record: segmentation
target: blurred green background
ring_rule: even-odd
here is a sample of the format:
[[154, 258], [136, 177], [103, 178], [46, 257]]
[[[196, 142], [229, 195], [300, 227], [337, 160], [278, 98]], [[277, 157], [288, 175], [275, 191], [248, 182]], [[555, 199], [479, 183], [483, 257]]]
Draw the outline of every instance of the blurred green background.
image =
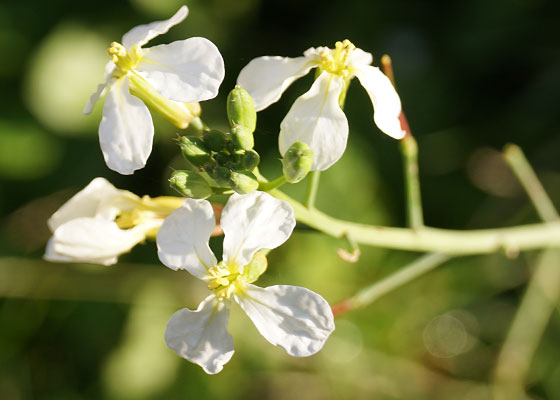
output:
[[[132, 27], [171, 16], [183, 2], [175, 0], [86, 1], [52, 0], [0, 3], [0, 217], [0, 398], [4, 400], [37, 399], [462, 399], [467, 400], [492, 399], [490, 381], [498, 353], [525, 288], [537, 253], [525, 253], [512, 260], [501, 254], [456, 259], [361, 310], [341, 316], [323, 351], [307, 359], [294, 359], [265, 342], [242, 312], [234, 312], [230, 324], [237, 352], [221, 374], [212, 377], [168, 350], [162, 337], [171, 313], [182, 307], [195, 308], [207, 290], [187, 274], [161, 267], [152, 242], [137, 247], [113, 267], [46, 263], [40, 259], [49, 234], [45, 221], [63, 202], [97, 176], [104, 176], [119, 188], [154, 196], [171, 193], [165, 183], [179, 152], [173, 139], [176, 129], [155, 117], [156, 142], [146, 168], [128, 177], [107, 170], [98, 146], [97, 129], [101, 116], [100, 104], [89, 117], [80, 112], [102, 78], [107, 46]], [[262, 55], [298, 56], [308, 47], [329, 46], [345, 38], [374, 55], [374, 65], [385, 52], [392, 57], [402, 104], [420, 147], [420, 169], [426, 224], [455, 229], [484, 228], [538, 222], [538, 217], [498, 152], [508, 141], [521, 145], [556, 204], [560, 204], [560, 2], [551, 0], [390, 1], [364, 0], [331, 1], [192, 0], [187, 20], [150, 44], [164, 43], [193, 36], [206, 36], [220, 48], [226, 62], [226, 77], [219, 97], [203, 104], [203, 119], [214, 128], [226, 127], [225, 99], [241, 68], [253, 58]], [[366, 223], [401, 226], [405, 223], [401, 160], [397, 143], [377, 130], [371, 119], [371, 103], [356, 81], [350, 87], [345, 109], [350, 125], [349, 147], [341, 161], [322, 175], [317, 207], [337, 217]], [[269, 255], [269, 270], [258, 284], [290, 284], [308, 287], [334, 303], [409, 263], [417, 254], [364, 247], [358, 264], [345, 263], [335, 252], [346, 243], [306, 230], [297, 230], [288, 243]], [[534, 356], [528, 380], [529, 394], [536, 399], [560, 399], [560, 317], [555, 310]], [[264, 161], [262, 170], [272, 177], [280, 171], [276, 144], [279, 123], [297, 97], [312, 83], [312, 73], [289, 87], [280, 102], [259, 113], [256, 147]], [[302, 185], [288, 191], [298, 196]]]

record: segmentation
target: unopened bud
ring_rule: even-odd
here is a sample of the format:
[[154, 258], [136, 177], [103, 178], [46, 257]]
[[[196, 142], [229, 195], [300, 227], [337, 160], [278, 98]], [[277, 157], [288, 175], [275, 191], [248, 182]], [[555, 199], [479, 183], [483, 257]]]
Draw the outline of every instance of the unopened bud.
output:
[[291, 183], [296, 183], [304, 179], [312, 167], [313, 161], [313, 152], [307, 144], [300, 142], [295, 142], [286, 152], [282, 161], [283, 167], [283, 174], [287, 181]]
[[233, 142], [236, 148], [242, 150], [251, 150], [254, 146], [254, 139], [252, 131], [248, 129], [241, 125], [236, 125], [231, 130]]
[[256, 129], [256, 113], [253, 101], [248, 92], [240, 86], [237, 85], [229, 94], [227, 100], [227, 113], [229, 122], [232, 129], [237, 126], [241, 126], [251, 133]]
[[231, 177], [231, 173], [230, 169], [225, 167], [219, 166], [214, 169], [211, 173], [212, 178], [213, 178], [220, 187], [229, 187], [230, 177]]
[[178, 170], [173, 172], [169, 180], [170, 186], [184, 196], [199, 199], [203, 199], [208, 197], [212, 194], [212, 190], [206, 180], [200, 175], [194, 171], [182, 170]]
[[226, 134], [217, 130], [208, 130], [203, 133], [203, 140], [206, 146], [211, 150], [217, 152], [221, 151], [225, 148], [226, 144], [227, 138]]
[[249, 264], [245, 265], [243, 272], [247, 283], [251, 283], [256, 281], [266, 270], [268, 264], [266, 256], [260, 251], [255, 253], [255, 254]]
[[258, 182], [255, 176], [251, 172], [245, 171], [231, 171], [231, 174], [229, 182], [229, 186], [236, 192], [240, 194], [248, 194], [254, 191], [258, 188]]
[[189, 136], [181, 136], [179, 139], [179, 145], [181, 149], [182, 154], [187, 160], [191, 162], [196, 166], [201, 166], [208, 162], [211, 158], [211, 154], [205, 144], [203, 140], [197, 137]]
[[249, 150], [244, 152], [244, 153], [241, 157], [241, 164], [244, 170], [251, 171], [257, 167], [260, 161], [260, 157], [258, 153], [253, 150]]

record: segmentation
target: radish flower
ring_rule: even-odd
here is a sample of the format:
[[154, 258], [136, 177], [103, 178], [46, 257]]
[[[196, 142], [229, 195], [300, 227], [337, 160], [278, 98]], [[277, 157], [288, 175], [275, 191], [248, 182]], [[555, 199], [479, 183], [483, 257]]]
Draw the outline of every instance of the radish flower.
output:
[[371, 66], [372, 55], [357, 48], [348, 40], [336, 43], [335, 50], [325, 47], [311, 48], [304, 52], [304, 56], [293, 58], [274, 56], [266, 56], [253, 59], [240, 73], [237, 83], [248, 91], [254, 102], [256, 111], [262, 110], [280, 99], [282, 94], [293, 81], [305, 75], [313, 68], [318, 68], [317, 77], [309, 91], [297, 98], [280, 125], [279, 146], [280, 152], [283, 156], [292, 144], [299, 141], [308, 144], [315, 156], [312, 170], [325, 170], [335, 163], [342, 155], [346, 147], [348, 135], [348, 122], [339, 102], [344, 99], [349, 82], [353, 77], [357, 77], [369, 96], [374, 108], [374, 120], [379, 129], [395, 139], [402, 139], [405, 134], [400, 125], [399, 116], [401, 109], [400, 99], [389, 79], [378, 68]]
[[263, 192], [256, 191], [246, 195], [233, 194], [222, 211], [221, 225], [225, 235], [223, 247], [223, 260], [219, 263], [207, 244], [215, 224], [212, 208], [206, 200], [188, 199], [165, 220], [157, 235], [158, 255], [163, 264], [174, 270], [183, 269], [207, 283], [211, 294], [202, 301], [197, 310], [182, 309], [173, 314], [166, 328], [165, 339], [168, 346], [180, 356], [199, 365], [209, 374], [219, 373], [234, 353], [233, 339], [227, 330], [230, 306], [234, 302], [240, 305], [259, 331], [270, 343], [280, 346], [290, 355], [300, 357], [311, 355], [319, 351], [334, 328], [333, 314], [326, 300], [317, 294], [305, 288], [286, 285], [280, 285], [263, 288], [251, 284], [265, 271], [266, 260], [257, 250], [277, 248], [288, 239], [295, 225], [294, 211], [290, 205]]
[[112, 60], [105, 65], [105, 80], [91, 97], [84, 110], [86, 114], [90, 113], [97, 100], [107, 92], [103, 110], [103, 116], [99, 129], [100, 145], [108, 167], [122, 174], [131, 174], [136, 170], [144, 167], [152, 148], [154, 129], [151, 116], [146, 103], [181, 128], [186, 128], [191, 119], [200, 112], [198, 104], [185, 104], [207, 100], [215, 97], [225, 74], [222, 56], [214, 44], [205, 38], [195, 37], [166, 44], [145, 48], [141, 47], [155, 37], [166, 32], [173, 26], [185, 19], [188, 13], [187, 6], [182, 6], [172, 18], [135, 27], [122, 37], [122, 43], [113, 42], [108, 50]]
[[183, 199], [176, 197], [141, 198], [130, 192], [117, 189], [103, 178], [95, 178], [91, 183], [65, 203], [48, 221], [48, 225], [53, 234], [48, 243], [44, 258], [50, 261], [69, 262], [83, 262], [107, 265], [115, 264], [119, 255], [128, 251], [147, 237], [153, 237], [163, 222], [164, 218], [180, 205]]

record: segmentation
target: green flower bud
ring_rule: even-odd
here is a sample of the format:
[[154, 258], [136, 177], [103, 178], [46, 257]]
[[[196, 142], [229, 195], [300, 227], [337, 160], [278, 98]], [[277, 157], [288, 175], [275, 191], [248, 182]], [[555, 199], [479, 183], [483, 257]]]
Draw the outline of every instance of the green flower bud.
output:
[[214, 157], [219, 166], [227, 166], [228, 163], [231, 163], [231, 157], [230, 155], [225, 153], [226, 152], [218, 152], [220, 153], [216, 153]]
[[229, 186], [239, 194], [246, 194], [250, 193], [254, 191], [258, 188], [258, 182], [255, 176], [251, 172], [245, 171], [231, 171], [231, 174], [229, 182]]
[[236, 125], [231, 130], [233, 142], [237, 149], [247, 150], [251, 150], [254, 146], [254, 139], [252, 131], [248, 129], [241, 125]]
[[253, 150], [249, 150], [244, 152], [241, 159], [241, 164], [244, 170], [251, 171], [257, 167], [260, 161], [260, 157], [258, 153]]
[[283, 167], [283, 174], [287, 181], [291, 183], [296, 183], [304, 179], [312, 167], [313, 161], [313, 152], [307, 144], [300, 142], [295, 142], [286, 152], [282, 161]]
[[220, 166], [216, 168], [211, 172], [211, 176], [216, 182], [220, 187], [229, 187], [230, 185], [230, 181], [231, 173], [230, 169], [225, 167]]
[[226, 144], [227, 138], [226, 134], [217, 130], [210, 130], [203, 133], [203, 140], [206, 146], [211, 150], [217, 152], [221, 151], [225, 148]]
[[185, 158], [196, 166], [201, 166], [208, 162], [211, 158], [211, 153], [205, 145], [203, 140], [197, 137], [189, 136], [181, 136], [179, 139], [179, 145], [182, 153]]
[[199, 199], [203, 199], [208, 197], [212, 194], [212, 190], [206, 180], [200, 175], [194, 171], [182, 170], [175, 170], [172, 174], [169, 180], [170, 186], [184, 196]]
[[256, 281], [266, 270], [268, 265], [266, 256], [260, 251], [255, 253], [255, 254], [249, 264], [246, 265], [243, 270], [243, 274], [248, 284]]
[[238, 85], [229, 93], [227, 100], [227, 113], [229, 122], [232, 129], [238, 125], [243, 127], [251, 133], [256, 129], [256, 113], [253, 101], [251, 97], [247, 91]]

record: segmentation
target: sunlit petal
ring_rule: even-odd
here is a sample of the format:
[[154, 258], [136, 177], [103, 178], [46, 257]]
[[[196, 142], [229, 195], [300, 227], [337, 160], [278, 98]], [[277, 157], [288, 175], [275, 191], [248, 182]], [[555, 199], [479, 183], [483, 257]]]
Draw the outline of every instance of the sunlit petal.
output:
[[105, 65], [105, 75], [104, 82], [98, 85], [96, 92], [91, 95], [84, 109], [83, 114], [89, 114], [92, 110], [99, 98], [105, 95], [108, 86], [114, 78], [112, 78], [112, 74], [116, 66], [111, 60]]
[[201, 279], [208, 278], [208, 269], [216, 265], [217, 261], [208, 244], [210, 236], [215, 227], [214, 213], [211, 204], [205, 200], [189, 199], [185, 200], [182, 206], [171, 213], [165, 220], [157, 234], [158, 256], [162, 263], [173, 270], [184, 269], [193, 275]]
[[140, 25], [135, 27], [123, 35], [122, 43], [129, 51], [133, 45], [143, 46], [143, 45], [153, 38], [166, 32], [173, 26], [184, 20], [188, 14], [188, 9], [186, 6], [182, 6], [170, 19], [162, 21], [158, 21], [143, 25]]
[[279, 100], [282, 94], [293, 81], [307, 74], [310, 69], [317, 66], [316, 62], [312, 59], [305, 57], [290, 58], [275, 56], [265, 56], [251, 60], [241, 71], [237, 80], [237, 84], [243, 87], [251, 96], [254, 102], [256, 111], [259, 111], [266, 108], [271, 104]]
[[231, 358], [234, 352], [233, 340], [227, 329], [230, 302], [219, 302], [213, 294], [201, 302], [197, 310], [182, 309], [174, 313], [168, 323], [165, 333], [165, 340], [168, 346], [180, 356], [199, 365], [209, 374], [215, 374], [221, 371], [223, 367]]
[[53, 249], [57, 254], [72, 258], [76, 260], [95, 262], [100, 259], [112, 259], [123, 253], [128, 252], [135, 245], [144, 240], [145, 236], [142, 229], [134, 228], [126, 230], [120, 229], [115, 222], [97, 218], [76, 218], [61, 225], [54, 231], [53, 238]]
[[55, 262], [63, 262], [86, 263], [90, 263], [103, 265], [108, 266], [116, 263], [118, 260], [117, 256], [112, 256], [96, 258], [85, 258], [73, 257], [56, 252], [54, 247], [55, 241], [54, 237], [51, 237], [48, 242], [45, 251], [43, 258], [48, 261]]
[[401, 104], [400, 99], [389, 78], [381, 72], [378, 68], [364, 64], [360, 69], [356, 70], [355, 73], [363, 87], [365, 88], [372, 102], [374, 110], [374, 120], [379, 129], [388, 135], [396, 139], [400, 139], [404, 137], [405, 133], [400, 125], [399, 116], [401, 112]]
[[93, 217], [97, 214], [99, 207], [103, 200], [109, 199], [119, 195], [120, 190], [116, 188], [104, 178], [95, 178], [83, 189], [72, 197], [55, 212], [48, 221], [49, 228], [53, 232], [61, 225], [73, 219], [80, 217]]
[[195, 102], [207, 100], [215, 97], [225, 74], [223, 58], [215, 45], [207, 39], [198, 37], [188, 39], [143, 49], [144, 54], [141, 62], [136, 69], [153, 87], [157, 91], [170, 100], [185, 102]]
[[108, 167], [122, 174], [131, 174], [136, 170], [144, 167], [152, 149], [153, 136], [154, 130], [151, 116], [148, 109], [140, 99], [130, 94], [128, 78], [124, 76], [113, 83], [106, 98], [103, 110], [103, 117], [100, 124], [99, 131], [100, 143], [103, 154]]
[[223, 247], [223, 259], [226, 264], [230, 262], [244, 267], [250, 261], [257, 250], [265, 248], [270, 249], [278, 247], [288, 239], [295, 226], [294, 212], [291, 206], [286, 202], [275, 198], [267, 193], [256, 191], [246, 195], [232, 194], [222, 212], [221, 225], [225, 235]]
[[362, 49], [356, 48], [355, 47], [350, 54], [349, 59], [349, 64], [356, 65], [368, 65], [372, 63], [373, 59], [373, 57], [371, 53], [363, 51]]
[[249, 284], [244, 294], [235, 295], [235, 299], [253, 322], [260, 333], [272, 344], [280, 346], [285, 349], [288, 354], [299, 357], [309, 356], [320, 350], [330, 334], [335, 328], [333, 315], [330, 307], [326, 300], [319, 295], [305, 288], [286, 285], [281, 285], [262, 288]]
[[338, 104], [339, 97], [343, 87], [342, 77], [323, 72], [313, 84], [310, 90], [296, 100], [282, 122], [279, 138], [279, 148], [282, 155], [287, 151], [292, 144], [298, 141], [308, 144], [314, 153], [313, 170], [325, 170], [335, 163], [342, 155], [346, 147], [348, 135], [348, 123], [345, 115]]

